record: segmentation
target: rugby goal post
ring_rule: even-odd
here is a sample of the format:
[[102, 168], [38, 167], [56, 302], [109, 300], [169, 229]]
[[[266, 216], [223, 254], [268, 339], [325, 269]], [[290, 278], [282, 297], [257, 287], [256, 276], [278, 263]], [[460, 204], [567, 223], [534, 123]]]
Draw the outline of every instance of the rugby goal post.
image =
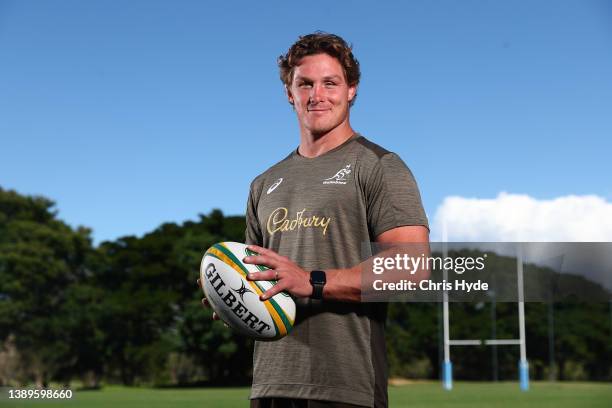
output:
[[[484, 341], [479, 339], [449, 339], [449, 316], [448, 293], [445, 289], [443, 292], [443, 325], [444, 347], [444, 360], [442, 366], [442, 372], [443, 388], [450, 391], [453, 387], [452, 363], [450, 357], [450, 346], [479, 346], [483, 344], [486, 346], [511, 346], [520, 345], [520, 358], [518, 366], [520, 390], [524, 391], [528, 391], [529, 387], [529, 368], [526, 353], [525, 321], [524, 314], [523, 271], [523, 264], [522, 243], [517, 243], [517, 279], [518, 303], [519, 325], [519, 339], [485, 339]], [[446, 227], [444, 229], [443, 236], [443, 257], [446, 258], [448, 254]], [[443, 277], [444, 281], [448, 281], [448, 272], [446, 268], [443, 271]]]

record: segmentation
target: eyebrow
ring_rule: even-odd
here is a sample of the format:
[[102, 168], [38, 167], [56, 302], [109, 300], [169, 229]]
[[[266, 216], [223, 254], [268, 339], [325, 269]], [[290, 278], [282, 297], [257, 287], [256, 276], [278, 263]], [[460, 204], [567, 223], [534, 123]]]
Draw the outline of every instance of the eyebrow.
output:
[[[323, 77], [323, 80], [342, 80], [342, 77], [338, 75], [330, 75], [332, 76], [327, 76]], [[294, 80], [299, 80], [314, 81], [310, 78], [305, 76], [301, 76], [299, 75], [295, 77]]]

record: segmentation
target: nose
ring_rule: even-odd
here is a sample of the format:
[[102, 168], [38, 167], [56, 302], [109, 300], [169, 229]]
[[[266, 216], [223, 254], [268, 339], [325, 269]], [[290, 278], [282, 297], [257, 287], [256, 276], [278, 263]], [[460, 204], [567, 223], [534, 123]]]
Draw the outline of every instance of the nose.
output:
[[323, 101], [325, 98], [325, 89], [322, 85], [318, 84], [314, 84], [311, 89], [311, 93], [310, 98], [312, 103], [317, 103]]

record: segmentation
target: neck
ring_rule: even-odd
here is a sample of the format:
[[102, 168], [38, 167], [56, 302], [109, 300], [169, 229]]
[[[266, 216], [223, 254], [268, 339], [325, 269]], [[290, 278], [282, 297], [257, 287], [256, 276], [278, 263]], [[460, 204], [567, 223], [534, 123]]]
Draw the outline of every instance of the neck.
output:
[[302, 128], [300, 133], [300, 143], [298, 151], [301, 156], [308, 158], [313, 158], [321, 155], [339, 146], [350, 138], [355, 132], [351, 127], [347, 120], [335, 128], [327, 132], [319, 134], [312, 133], [306, 129]]

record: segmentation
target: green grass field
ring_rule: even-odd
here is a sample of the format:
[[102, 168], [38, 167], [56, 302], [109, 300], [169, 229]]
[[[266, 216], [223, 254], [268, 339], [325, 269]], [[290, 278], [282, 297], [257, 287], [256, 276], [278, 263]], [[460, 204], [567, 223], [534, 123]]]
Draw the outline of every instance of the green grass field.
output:
[[[532, 382], [530, 392], [521, 392], [516, 383], [457, 382], [453, 391], [449, 392], [443, 391], [439, 382], [425, 382], [398, 386], [389, 386], [390, 407], [419, 407], [436, 408], [451, 407], [455, 408], [466, 407], [511, 407], [564, 408], [569, 407], [592, 408], [609, 408], [612, 404], [612, 384], [596, 383], [560, 383]], [[62, 407], [92, 407], [128, 408], [139, 407], [149, 408], [174, 407], [186, 408], [199, 407], [227, 408], [240, 407], [248, 407], [248, 388], [171, 389], [130, 388], [109, 386], [100, 391], [74, 391], [74, 396], [72, 401], [18, 402], [9, 399], [5, 390], [0, 398], [0, 406], [5, 407], [43, 406]]]

